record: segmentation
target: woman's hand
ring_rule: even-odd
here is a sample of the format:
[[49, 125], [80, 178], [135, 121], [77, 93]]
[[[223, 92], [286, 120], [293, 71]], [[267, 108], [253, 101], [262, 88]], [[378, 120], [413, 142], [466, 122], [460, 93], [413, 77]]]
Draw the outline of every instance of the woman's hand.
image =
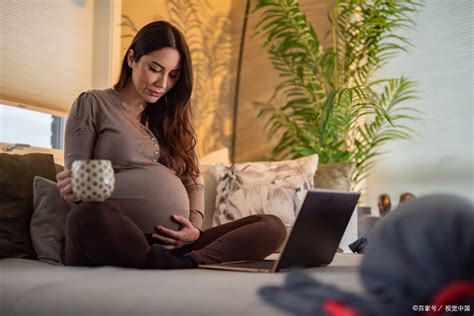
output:
[[191, 243], [198, 239], [200, 235], [199, 229], [195, 228], [188, 219], [182, 216], [176, 215], [172, 215], [171, 219], [179, 224], [179, 230], [175, 230], [169, 229], [160, 225], [155, 226], [155, 234], [152, 235], [152, 237], [159, 241], [163, 248], [168, 250], [172, 250], [180, 248], [187, 244]]
[[66, 201], [77, 201], [78, 199], [74, 194], [72, 190], [71, 179], [72, 175], [72, 171], [69, 169], [65, 168], [63, 171], [59, 172], [56, 176], [57, 182], [57, 186], [61, 194]]

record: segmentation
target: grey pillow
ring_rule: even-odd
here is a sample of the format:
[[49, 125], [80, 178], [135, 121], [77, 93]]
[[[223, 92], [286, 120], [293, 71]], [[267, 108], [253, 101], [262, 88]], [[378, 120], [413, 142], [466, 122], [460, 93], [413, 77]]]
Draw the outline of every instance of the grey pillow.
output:
[[41, 177], [35, 176], [33, 184], [33, 204], [34, 210], [30, 224], [30, 233], [33, 246], [39, 260], [58, 265], [62, 265], [61, 254], [61, 248], [64, 241], [64, 227], [67, 214], [72, 207], [72, 205], [65, 201], [60, 194], [55, 182], [49, 180]]

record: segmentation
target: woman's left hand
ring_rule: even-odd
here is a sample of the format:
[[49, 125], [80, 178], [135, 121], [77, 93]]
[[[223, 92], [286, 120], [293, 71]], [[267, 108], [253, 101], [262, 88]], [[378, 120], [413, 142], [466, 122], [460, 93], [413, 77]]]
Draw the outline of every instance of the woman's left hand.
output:
[[187, 244], [191, 243], [198, 239], [200, 235], [199, 229], [195, 228], [187, 218], [182, 216], [176, 215], [172, 215], [171, 218], [174, 221], [179, 224], [179, 230], [172, 230], [160, 225], [154, 226], [155, 234], [152, 235], [152, 237], [159, 241], [162, 246], [168, 250], [172, 250], [180, 248]]

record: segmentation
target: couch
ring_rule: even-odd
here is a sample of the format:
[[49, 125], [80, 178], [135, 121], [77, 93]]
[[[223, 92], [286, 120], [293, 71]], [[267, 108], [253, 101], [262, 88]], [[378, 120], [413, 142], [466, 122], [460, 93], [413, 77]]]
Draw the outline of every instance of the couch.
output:
[[[264, 285], [281, 284], [285, 273], [267, 274], [205, 270], [174, 270], [170, 271], [129, 269], [113, 267], [88, 268], [56, 266], [41, 261], [8, 258], [0, 260], [0, 312], [1, 316], [26, 315], [193, 315], [283, 315], [285, 314], [264, 303], [258, 296], [258, 289]], [[357, 293], [364, 293], [356, 272], [360, 259], [359, 255], [345, 254], [337, 254], [332, 264], [328, 267], [307, 269], [314, 278]]]
[[[283, 315], [284, 313], [264, 303], [260, 298], [258, 292], [262, 286], [282, 284], [286, 273], [271, 274], [218, 271], [201, 269], [183, 270], [144, 270], [113, 267], [68, 267], [26, 257], [27, 258], [5, 258], [0, 260], [0, 316], [21, 315]], [[313, 277], [322, 281], [359, 294], [364, 293], [357, 271], [361, 259], [361, 255], [337, 253], [333, 262], [328, 267], [314, 268], [306, 270]], [[204, 168], [205, 176], [206, 200], [209, 204], [215, 197], [209, 188], [214, 186], [211, 169]], [[210, 165], [216, 159], [211, 156], [203, 159], [200, 163]], [[209, 219], [204, 225], [211, 225]]]

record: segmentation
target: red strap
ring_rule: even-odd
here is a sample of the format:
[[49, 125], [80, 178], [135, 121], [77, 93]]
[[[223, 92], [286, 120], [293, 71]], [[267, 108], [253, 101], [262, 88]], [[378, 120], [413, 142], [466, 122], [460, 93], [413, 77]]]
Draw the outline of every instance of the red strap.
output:
[[440, 290], [434, 297], [429, 305], [432, 306], [436, 306], [439, 311], [430, 311], [425, 313], [425, 316], [434, 316], [441, 315], [445, 310], [445, 305], [450, 305], [463, 299], [469, 298], [474, 299], [474, 282], [464, 281], [457, 281], [448, 285]]
[[323, 309], [327, 312], [328, 316], [358, 316], [359, 314], [357, 310], [351, 307], [334, 300], [325, 300], [323, 304]]

